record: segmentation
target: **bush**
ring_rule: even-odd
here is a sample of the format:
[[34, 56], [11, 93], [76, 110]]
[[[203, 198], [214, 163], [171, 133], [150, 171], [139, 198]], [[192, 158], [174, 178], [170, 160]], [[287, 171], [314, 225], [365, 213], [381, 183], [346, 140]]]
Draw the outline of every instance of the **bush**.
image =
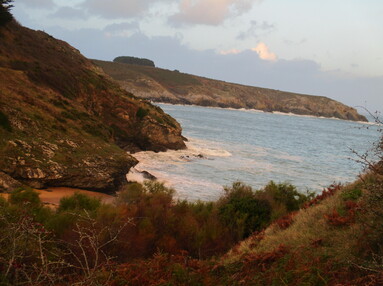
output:
[[138, 118], [142, 120], [145, 116], [147, 116], [149, 112], [148, 110], [141, 107], [137, 110], [136, 116], [138, 117]]
[[36, 209], [42, 206], [38, 193], [32, 189], [28, 188], [18, 188], [10, 194], [9, 201], [10, 203], [24, 208], [26, 207], [29, 209]]
[[265, 200], [256, 198], [255, 194], [250, 186], [247, 186], [239, 182], [235, 182], [231, 187], [224, 187], [225, 195], [219, 202], [219, 215], [226, 225], [232, 229], [237, 234], [237, 238], [240, 239], [247, 237], [253, 232], [261, 229], [270, 223], [271, 215], [271, 207], [269, 202]]
[[91, 211], [95, 211], [101, 206], [101, 202], [100, 199], [90, 197], [86, 195], [77, 192], [71, 196], [67, 197], [63, 197], [60, 201], [58, 212], [69, 211], [84, 211], [82, 210]]
[[291, 212], [299, 210], [303, 205], [305, 203], [313, 198], [315, 194], [307, 191], [307, 193], [303, 194], [297, 191], [296, 187], [288, 183], [279, 183], [277, 184], [272, 181], [270, 181], [263, 189], [256, 192], [256, 197], [260, 199], [264, 199], [268, 201], [272, 207], [272, 220], [277, 219], [286, 215]]
[[12, 131], [12, 128], [9, 120], [7, 115], [0, 111], [0, 126], [6, 130], [10, 132]]

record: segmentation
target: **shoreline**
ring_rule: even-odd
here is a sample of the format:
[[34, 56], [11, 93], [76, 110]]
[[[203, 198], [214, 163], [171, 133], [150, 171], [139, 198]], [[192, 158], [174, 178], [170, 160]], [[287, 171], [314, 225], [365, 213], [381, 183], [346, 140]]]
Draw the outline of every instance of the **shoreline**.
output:
[[349, 120], [333, 117], [329, 117], [310, 115], [305, 115], [293, 113], [289, 113], [277, 111], [266, 111], [257, 109], [237, 108], [229, 107], [209, 106], [205, 106], [193, 104], [170, 103], [166, 102], [159, 102], [150, 100], [151, 104], [155, 104], [181, 106], [188, 106], [206, 108], [216, 109], [227, 110], [250, 112], [260, 113], [271, 114], [287, 116], [293, 116], [307, 118], [323, 119], [332, 120], [337, 120], [356, 123], [360, 124], [371, 125], [379, 125], [378, 123], [369, 121], [361, 121]]

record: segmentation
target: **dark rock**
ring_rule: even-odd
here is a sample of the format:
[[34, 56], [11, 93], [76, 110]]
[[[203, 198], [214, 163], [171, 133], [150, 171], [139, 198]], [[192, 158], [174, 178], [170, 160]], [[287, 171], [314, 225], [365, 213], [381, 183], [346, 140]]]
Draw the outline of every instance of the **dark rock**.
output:
[[141, 171], [140, 173], [143, 175], [144, 179], [150, 180], [154, 181], [157, 180], [157, 177], [156, 177], [150, 173], [146, 171]]

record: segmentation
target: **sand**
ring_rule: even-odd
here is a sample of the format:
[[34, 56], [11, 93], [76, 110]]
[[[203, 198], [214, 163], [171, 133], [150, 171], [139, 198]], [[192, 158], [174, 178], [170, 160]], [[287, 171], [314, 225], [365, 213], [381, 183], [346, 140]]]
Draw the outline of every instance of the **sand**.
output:
[[[98, 198], [104, 203], [113, 203], [115, 197], [113, 196], [97, 192], [90, 191], [79, 189], [63, 187], [53, 187], [55, 188], [50, 188], [43, 190], [36, 190], [39, 194], [40, 200], [45, 204], [49, 206], [56, 207], [58, 206], [61, 198], [66, 196], [70, 196], [77, 192], [93, 197]], [[10, 195], [2, 193], [1, 196], [7, 198]]]

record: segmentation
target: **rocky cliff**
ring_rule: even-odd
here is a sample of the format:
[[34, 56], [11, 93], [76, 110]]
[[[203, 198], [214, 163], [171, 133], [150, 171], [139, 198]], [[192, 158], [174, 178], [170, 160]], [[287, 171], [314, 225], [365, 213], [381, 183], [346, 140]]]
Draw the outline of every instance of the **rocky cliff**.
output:
[[160, 151], [185, 148], [179, 123], [160, 109], [122, 89], [75, 49], [66, 43], [58, 40], [41, 31], [35, 31], [22, 27], [13, 21], [0, 28], [0, 188], [10, 189], [22, 183], [38, 188], [53, 186], [64, 186], [91, 189], [101, 191], [113, 191], [125, 181], [125, 173], [138, 162], [125, 151], [149, 150]]
[[361, 121], [368, 121], [365, 117], [361, 115], [354, 109], [334, 100], [320, 96], [313, 96], [256, 87], [247, 86], [209, 79], [173, 71], [156, 68], [93, 60], [95, 64], [103, 68], [105, 72], [119, 82], [124, 88], [140, 97], [148, 99], [156, 102], [164, 102], [176, 104], [192, 104], [205, 106], [256, 109], [271, 112], [275, 111], [303, 115], [307, 115], [327, 117], [333, 117], [346, 120]]

